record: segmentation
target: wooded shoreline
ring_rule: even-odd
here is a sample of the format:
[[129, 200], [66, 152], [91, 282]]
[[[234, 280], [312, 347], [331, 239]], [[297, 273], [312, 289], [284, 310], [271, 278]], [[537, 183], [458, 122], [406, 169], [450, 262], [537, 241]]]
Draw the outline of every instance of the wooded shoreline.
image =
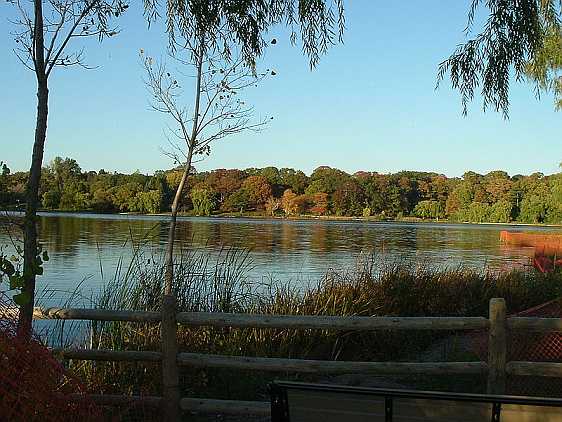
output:
[[[219, 169], [191, 174], [181, 192], [181, 205], [176, 211], [181, 215], [307, 218], [334, 220], [401, 221], [444, 221], [486, 223], [562, 224], [562, 173], [547, 175], [540, 173], [510, 176], [504, 171], [492, 171], [484, 175], [468, 171], [460, 177], [449, 177], [434, 172], [404, 171], [386, 174], [370, 171], [360, 171], [350, 174], [336, 168], [321, 166], [308, 175], [297, 169], [272, 167], [239, 169]], [[111, 173], [102, 169], [98, 171], [83, 171], [74, 159], [57, 157], [43, 169], [40, 196], [41, 210], [110, 213], [154, 214], [169, 215], [182, 174], [180, 169], [163, 170], [148, 174], [137, 172], [131, 174]], [[0, 208], [21, 208], [25, 206], [24, 188], [27, 172], [10, 173], [8, 168], [0, 177]]]
[[[247, 219], [279, 221], [321, 221], [383, 223], [433, 224], [454, 225], [498, 226], [522, 227], [555, 228], [562, 228], [562, 224], [530, 223], [525, 223], [512, 221], [508, 223], [486, 222], [472, 222], [466, 221], [462, 222], [445, 219], [424, 219], [413, 217], [406, 217], [399, 219], [382, 219], [375, 217], [331, 216], [299, 215], [301, 216], [271, 216], [255, 213], [231, 214], [227, 213], [205, 216], [188, 213], [179, 213], [177, 218], [226, 219]], [[73, 216], [86, 215], [148, 217], [169, 217], [171, 213], [136, 213], [132, 212], [110, 213], [102, 213], [93, 211], [47, 210], [43, 209], [39, 211], [40, 216], [59, 214]], [[0, 213], [20, 213], [23, 217], [23, 212], [17, 210], [1, 209]]]

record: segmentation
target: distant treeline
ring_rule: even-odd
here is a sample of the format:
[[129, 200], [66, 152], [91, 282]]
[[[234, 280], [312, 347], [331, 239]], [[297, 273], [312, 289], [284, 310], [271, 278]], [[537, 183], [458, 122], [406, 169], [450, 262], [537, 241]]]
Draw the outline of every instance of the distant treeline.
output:
[[[494, 171], [484, 175], [468, 171], [460, 178], [449, 178], [438, 173], [407, 171], [390, 174], [362, 171], [351, 174], [322, 165], [309, 176], [299, 170], [284, 168], [221, 169], [192, 174], [184, 191], [183, 212], [199, 215], [209, 215], [221, 213], [257, 213], [268, 215], [358, 216], [385, 219], [416, 217], [424, 219], [448, 219], [454, 221], [487, 222], [562, 223], [562, 173], [546, 176], [541, 173], [510, 176], [505, 171]], [[177, 169], [156, 172], [152, 175], [109, 173], [103, 170], [84, 172], [74, 159], [58, 157], [43, 169], [41, 190], [42, 206], [46, 209], [80, 211], [156, 213], [169, 211], [171, 202], [181, 177], [181, 170]], [[23, 204], [27, 172], [11, 173], [5, 165], [0, 172], [0, 206], [11, 207]]]

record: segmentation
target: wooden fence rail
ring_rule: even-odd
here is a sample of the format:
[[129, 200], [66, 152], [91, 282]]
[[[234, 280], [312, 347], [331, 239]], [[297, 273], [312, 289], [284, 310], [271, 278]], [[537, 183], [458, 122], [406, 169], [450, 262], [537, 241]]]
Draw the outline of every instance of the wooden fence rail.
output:
[[[562, 331], [562, 319], [552, 318], [506, 318], [505, 300], [493, 298], [490, 302], [490, 318], [476, 317], [358, 317], [267, 315], [191, 312], [176, 312], [176, 302], [172, 296], [164, 296], [160, 312], [150, 312], [65, 308], [34, 308], [34, 319], [61, 319], [107, 321], [122, 321], [142, 323], [160, 323], [161, 351], [128, 351], [73, 349], [53, 349], [61, 358], [72, 359], [108, 361], [134, 361], [161, 362], [163, 392], [162, 397], [99, 395], [90, 396], [97, 402], [104, 405], [139, 404], [161, 408], [165, 420], [180, 421], [181, 411], [251, 415], [269, 415], [269, 403], [191, 398], [180, 398], [179, 366], [229, 368], [252, 370], [334, 374], [343, 373], [399, 374], [488, 374], [488, 393], [501, 394], [505, 392], [505, 380], [507, 375], [527, 375], [553, 377], [562, 377], [562, 363], [516, 362], [507, 362], [507, 338], [510, 330], [542, 332]], [[178, 352], [177, 331], [178, 325], [270, 329], [312, 329], [342, 331], [408, 330], [489, 330], [488, 362], [356, 362], [233, 356]]]
[[76, 320], [107, 321], [149, 322], [161, 322], [162, 316], [162, 312], [140, 311], [106, 310], [98, 309], [64, 308], [50, 307], [52, 308], [39, 308], [35, 307], [33, 315], [34, 319], [53, 319]]
[[364, 317], [350, 316], [346, 317], [336, 316], [308, 316], [274, 315], [239, 314], [195, 312], [191, 313], [181, 312], [177, 318], [179, 324], [191, 326], [204, 326], [246, 328], [297, 329], [315, 329], [341, 331], [399, 330], [454, 330], [487, 329], [490, 321], [482, 317]]
[[[340, 331], [399, 330], [456, 330], [489, 329], [489, 320], [482, 317], [360, 317], [275, 315], [199, 312], [179, 312], [176, 317], [177, 324], [192, 326], [205, 326], [243, 328], [297, 329], [315, 329]], [[53, 319], [142, 322], [160, 322], [162, 317], [161, 312], [104, 310], [92, 309], [68, 308], [34, 308], [34, 319]]]

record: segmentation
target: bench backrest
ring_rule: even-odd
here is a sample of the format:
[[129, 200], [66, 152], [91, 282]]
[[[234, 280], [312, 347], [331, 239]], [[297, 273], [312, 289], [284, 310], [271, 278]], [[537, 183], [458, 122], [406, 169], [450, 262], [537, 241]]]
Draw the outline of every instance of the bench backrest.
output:
[[453, 393], [349, 387], [343, 386], [286, 382], [274, 382], [270, 387], [272, 398], [272, 422], [330, 422], [334, 421], [365, 422], [422, 422], [427, 421], [446, 422], [562, 422], [562, 399], [509, 396], [499, 396]]

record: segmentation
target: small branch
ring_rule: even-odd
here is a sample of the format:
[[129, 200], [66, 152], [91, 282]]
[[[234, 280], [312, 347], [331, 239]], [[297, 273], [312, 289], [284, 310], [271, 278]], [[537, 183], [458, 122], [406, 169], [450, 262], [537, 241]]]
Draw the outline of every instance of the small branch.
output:
[[64, 49], [68, 43], [77, 27], [81, 22], [84, 17], [89, 13], [97, 2], [93, 1], [88, 5], [87, 5], [79, 16], [75, 21], [74, 25], [72, 26], [60, 47], [58, 49], [51, 63], [46, 62], [47, 69], [46, 73], [47, 77], [51, 74], [50, 73], [57, 62]]

